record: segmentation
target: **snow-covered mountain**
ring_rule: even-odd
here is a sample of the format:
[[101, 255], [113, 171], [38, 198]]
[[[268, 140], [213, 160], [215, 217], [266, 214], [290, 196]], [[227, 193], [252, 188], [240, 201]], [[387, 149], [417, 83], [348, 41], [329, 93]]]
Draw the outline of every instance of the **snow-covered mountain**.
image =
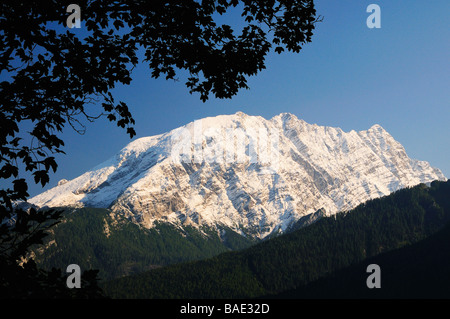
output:
[[365, 131], [344, 132], [339, 128], [327, 127], [309, 124], [291, 114], [283, 113], [268, 120], [258, 116], [250, 116], [240, 112], [234, 114], [201, 119], [161, 135], [137, 139], [125, 147], [115, 156], [75, 179], [69, 181], [63, 180], [55, 187], [29, 200], [31, 204], [41, 207], [72, 206], [86, 206], [110, 209], [113, 214], [120, 214], [147, 228], [151, 228], [156, 221], [173, 223], [177, 225], [210, 226], [226, 226], [239, 232], [245, 232], [263, 238], [275, 231], [283, 231], [302, 217], [322, 209], [328, 215], [352, 208], [368, 200], [386, 195], [398, 189], [435, 180], [446, 180], [441, 171], [430, 166], [427, 162], [410, 159], [402, 145], [380, 126], [376, 125]]

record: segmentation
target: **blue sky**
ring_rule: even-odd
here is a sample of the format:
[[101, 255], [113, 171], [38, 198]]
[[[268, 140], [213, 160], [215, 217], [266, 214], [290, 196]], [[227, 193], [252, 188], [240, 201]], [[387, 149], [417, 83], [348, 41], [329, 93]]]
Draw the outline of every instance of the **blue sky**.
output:
[[[249, 80], [250, 89], [242, 91], [231, 100], [220, 100], [212, 98], [205, 103], [201, 102], [198, 95], [190, 95], [181, 76], [179, 82], [151, 79], [147, 68], [144, 63], [134, 70], [132, 85], [115, 88], [115, 97], [127, 103], [136, 121], [137, 138], [145, 136], [160, 134], [200, 118], [241, 111], [250, 115], [259, 115], [268, 119], [282, 112], [290, 112], [310, 123], [338, 127], [346, 131], [367, 129], [376, 124], [380, 124], [397, 140], [402, 143], [410, 157], [430, 162], [432, 166], [440, 168], [446, 176], [450, 176], [450, 0], [421, 1], [417, 0], [370, 0], [316, 0], [316, 9], [324, 18], [322, 23], [317, 24], [312, 43], [307, 44], [299, 54], [284, 53], [280, 55], [273, 53], [268, 56], [266, 62], [267, 68]], [[52, 187], [62, 178], [73, 179], [115, 154], [131, 140], [124, 131], [104, 119], [92, 124], [88, 124], [86, 135], [79, 135], [69, 128], [63, 134], [66, 155], [57, 157], [59, 166], [57, 173], [51, 175], [51, 182], [45, 189]], [[367, 14], [366, 9], [371, 2], [381, 7], [381, 29], [369, 29], [366, 24]], [[30, 196], [42, 192], [42, 188], [30, 182]]]

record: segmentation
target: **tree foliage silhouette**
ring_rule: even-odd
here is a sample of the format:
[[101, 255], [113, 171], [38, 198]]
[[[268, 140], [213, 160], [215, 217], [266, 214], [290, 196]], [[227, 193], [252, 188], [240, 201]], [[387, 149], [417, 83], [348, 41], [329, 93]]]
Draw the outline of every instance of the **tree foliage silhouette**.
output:
[[[143, 50], [153, 78], [176, 79], [180, 70], [189, 74], [185, 83], [190, 93], [197, 93], [204, 102], [212, 95], [217, 98], [232, 98], [240, 89], [247, 88], [247, 79], [265, 68], [265, 58], [271, 48], [280, 53], [286, 50], [298, 53], [304, 44], [311, 41], [317, 19], [313, 0], [256, 1], [252, 0], [196, 0], [78, 1], [81, 12], [82, 32], [66, 28], [67, 8], [72, 1], [30, 1], [23, 3], [17, 1], [5, 0], [0, 5], [0, 73], [2, 77], [0, 84], [0, 180], [11, 181], [10, 185], [0, 190], [0, 218], [3, 222], [1, 229], [0, 238], [6, 245], [21, 242], [10, 237], [12, 233], [38, 243], [45, 232], [38, 232], [31, 238], [13, 230], [5, 222], [13, 216], [22, 216], [24, 225], [42, 224], [34, 219], [36, 214], [14, 209], [13, 203], [28, 198], [26, 179], [19, 177], [20, 167], [31, 173], [36, 183], [44, 185], [49, 182], [49, 172], [58, 169], [54, 154], [63, 152], [64, 142], [58, 135], [66, 125], [81, 133], [85, 130], [85, 121], [93, 122], [102, 115], [124, 129], [131, 138], [135, 135], [133, 118], [126, 102], [116, 101], [110, 91], [117, 85], [129, 85], [132, 71], [139, 61], [138, 51]], [[244, 25], [239, 33], [229, 25], [216, 23], [216, 18], [233, 8], [240, 10]], [[37, 214], [46, 221], [56, 220], [60, 217], [55, 212], [47, 211]], [[23, 126], [32, 128], [25, 133]], [[30, 247], [27, 242], [22, 246]]]

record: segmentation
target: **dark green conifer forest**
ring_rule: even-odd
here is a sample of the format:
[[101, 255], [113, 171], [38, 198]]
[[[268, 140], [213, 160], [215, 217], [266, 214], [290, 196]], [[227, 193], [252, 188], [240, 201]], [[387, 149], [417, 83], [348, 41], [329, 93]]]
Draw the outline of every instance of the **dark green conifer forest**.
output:
[[[339, 271], [357, 265], [366, 265], [374, 256], [383, 256], [387, 253], [403, 255], [418, 245], [426, 245], [426, 240], [431, 240], [439, 247], [448, 245], [444, 235], [439, 235], [450, 220], [450, 181], [445, 182], [433, 182], [430, 187], [422, 184], [412, 188], [403, 189], [383, 198], [371, 200], [350, 211], [321, 219], [312, 225], [252, 246], [244, 250], [224, 253], [206, 260], [173, 265], [103, 283], [104, 290], [110, 297], [117, 298], [250, 298], [282, 296], [308, 296], [307, 285], [326, 277], [335, 275]], [[368, 274], [359, 272], [350, 272], [365, 285]], [[403, 269], [404, 277], [408, 278], [408, 273], [417, 274], [413, 263]], [[427, 276], [434, 276], [432, 268], [422, 275], [421, 282], [426, 282]], [[320, 289], [311, 295], [320, 298], [327, 295]], [[448, 279], [450, 272], [449, 264], [445, 273]], [[448, 249], [442, 251], [448, 261]], [[391, 276], [392, 285], [396, 285], [395, 276]], [[423, 256], [417, 255], [414, 260], [420, 261]], [[429, 250], [417, 250], [424, 253]], [[439, 250], [432, 250], [438, 255]]]

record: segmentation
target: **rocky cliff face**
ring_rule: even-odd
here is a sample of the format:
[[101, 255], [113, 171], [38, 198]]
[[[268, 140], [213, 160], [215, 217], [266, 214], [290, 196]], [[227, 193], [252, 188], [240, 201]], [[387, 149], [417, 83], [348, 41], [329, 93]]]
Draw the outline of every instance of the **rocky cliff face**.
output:
[[329, 215], [352, 208], [368, 200], [386, 195], [398, 189], [422, 183], [446, 179], [440, 170], [431, 167], [427, 162], [410, 159], [402, 145], [380, 126], [376, 125], [365, 131], [344, 132], [340, 129], [309, 124], [291, 114], [281, 114], [269, 120], [255, 116], [249, 116], [239, 112], [233, 115], [225, 115], [196, 121], [162, 135], [137, 139], [129, 144], [114, 157], [75, 179], [59, 183], [56, 187], [29, 200], [33, 204], [40, 206], [84, 206], [110, 208], [113, 213], [127, 216], [130, 220], [150, 229], [156, 220], [180, 225], [211, 226], [223, 225], [262, 238], [274, 232], [286, 230], [302, 217], [320, 210]]

